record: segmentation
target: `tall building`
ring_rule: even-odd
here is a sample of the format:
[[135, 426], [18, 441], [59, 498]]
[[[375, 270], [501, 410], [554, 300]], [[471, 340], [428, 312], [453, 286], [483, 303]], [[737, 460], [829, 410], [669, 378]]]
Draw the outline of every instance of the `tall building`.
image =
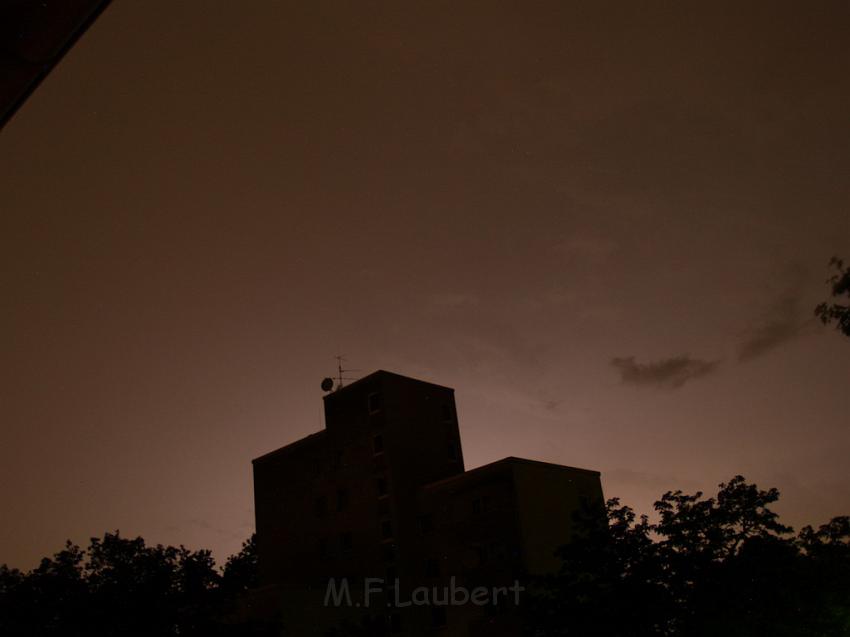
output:
[[460, 635], [519, 635], [517, 605], [522, 603], [520, 586], [527, 576], [553, 571], [559, 564], [553, 552], [572, 538], [574, 514], [585, 500], [602, 500], [599, 472], [511, 457], [465, 472], [453, 389], [383, 371], [379, 371], [324, 396], [325, 429], [253, 460], [260, 585], [254, 597], [255, 613], [280, 619], [288, 635], [324, 635], [346, 623], [362, 631], [337, 634]]
[[42, 81], [109, 4], [109, 0], [64, 0], [57, 2], [22, 0], [6, 0], [0, 3], [0, 129], [4, 126]]

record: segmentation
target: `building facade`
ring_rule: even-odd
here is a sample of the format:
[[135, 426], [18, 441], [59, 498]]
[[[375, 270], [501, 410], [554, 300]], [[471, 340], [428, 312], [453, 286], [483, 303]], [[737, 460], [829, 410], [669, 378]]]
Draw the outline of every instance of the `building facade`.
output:
[[522, 582], [529, 576], [554, 571], [559, 564], [553, 552], [573, 535], [573, 515], [584, 501], [603, 499], [598, 472], [511, 457], [465, 472], [453, 389], [380, 370], [324, 396], [326, 429], [253, 460], [259, 584], [252, 603], [257, 613], [280, 621], [287, 635], [357, 634], [368, 635], [517, 635]]

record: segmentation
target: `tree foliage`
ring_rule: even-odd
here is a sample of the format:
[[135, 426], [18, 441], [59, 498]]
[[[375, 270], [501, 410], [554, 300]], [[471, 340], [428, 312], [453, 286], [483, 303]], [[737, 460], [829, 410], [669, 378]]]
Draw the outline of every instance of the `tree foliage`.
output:
[[[806, 526], [797, 534], [780, 522], [772, 507], [780, 497], [776, 489], [761, 490], [738, 475], [720, 486], [714, 497], [669, 490], [655, 504], [656, 517], [654, 523], [614, 498], [605, 503], [588, 504], [578, 516], [576, 539], [558, 550], [563, 563], [560, 572], [532, 583], [531, 596], [523, 605], [530, 634], [539, 637], [757, 637], [850, 637], [850, 516], [838, 517], [817, 528]], [[127, 539], [116, 532], [92, 539], [86, 550], [70, 543], [27, 573], [0, 565], [0, 635], [7, 636], [219, 636], [278, 634], [276, 625], [258, 623], [245, 612], [245, 596], [256, 586], [257, 554], [253, 536], [218, 570], [208, 551], [190, 551], [184, 547], [148, 546], [141, 538]], [[346, 626], [332, 634], [377, 636], [380, 626]]]
[[586, 510], [580, 517], [582, 536], [560, 550], [564, 565], [557, 575], [543, 579], [537, 584], [527, 616], [531, 634], [538, 636], [674, 637], [729, 636], [850, 636], [850, 517], [837, 518], [816, 530], [806, 527], [795, 537], [770, 508], [780, 497], [777, 489], [761, 490], [738, 476], [721, 485], [715, 497], [667, 491], [654, 505], [659, 521], [652, 523], [615, 499], [608, 501], [604, 517]]
[[217, 570], [209, 550], [192, 551], [182, 546], [148, 546], [142, 538], [126, 538], [115, 532], [91, 540], [86, 550], [69, 542], [51, 558], [44, 558], [36, 568], [26, 573], [0, 565], [0, 634], [5, 636], [60, 635], [67, 637], [84, 636], [249, 635], [257, 632], [249, 622], [241, 621], [236, 611], [240, 597], [254, 581], [256, 561], [253, 538], [246, 541], [240, 553], [230, 558], [222, 571]]
[[257, 585], [257, 576], [258, 570], [256, 542], [255, 534], [243, 543], [240, 552], [227, 558], [223, 570], [220, 585], [223, 591], [229, 595], [236, 595], [243, 594]]
[[831, 296], [837, 299], [847, 298], [847, 303], [829, 302], [820, 303], [813, 311], [825, 325], [835, 322], [835, 327], [846, 336], [850, 337], [850, 266], [845, 268], [842, 260], [834, 256], [829, 263], [830, 267], [834, 267], [837, 272], [826, 281], [831, 287]]

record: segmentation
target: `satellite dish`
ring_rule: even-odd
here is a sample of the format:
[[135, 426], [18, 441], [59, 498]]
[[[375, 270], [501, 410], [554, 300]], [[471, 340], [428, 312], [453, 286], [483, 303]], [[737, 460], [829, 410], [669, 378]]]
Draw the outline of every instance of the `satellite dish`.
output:
[[321, 383], [321, 389], [326, 392], [333, 390], [334, 382], [332, 378], [324, 378]]

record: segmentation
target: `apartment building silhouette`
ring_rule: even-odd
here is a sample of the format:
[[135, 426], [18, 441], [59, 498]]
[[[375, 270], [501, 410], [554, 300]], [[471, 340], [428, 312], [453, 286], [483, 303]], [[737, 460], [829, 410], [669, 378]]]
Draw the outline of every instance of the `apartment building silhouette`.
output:
[[[602, 500], [599, 472], [511, 457], [465, 472], [453, 389], [384, 371], [378, 371], [324, 396], [325, 429], [253, 460], [259, 584], [252, 601], [255, 613], [279, 619], [288, 635], [518, 635], [521, 596], [515, 582], [557, 569], [556, 548], [571, 540], [574, 514], [585, 500]], [[496, 600], [488, 593], [486, 602], [453, 604], [440, 593], [450, 586], [468, 591], [497, 589]], [[425, 589], [433, 591], [426, 603], [420, 603]], [[462, 590], [453, 601], [463, 601]]]

